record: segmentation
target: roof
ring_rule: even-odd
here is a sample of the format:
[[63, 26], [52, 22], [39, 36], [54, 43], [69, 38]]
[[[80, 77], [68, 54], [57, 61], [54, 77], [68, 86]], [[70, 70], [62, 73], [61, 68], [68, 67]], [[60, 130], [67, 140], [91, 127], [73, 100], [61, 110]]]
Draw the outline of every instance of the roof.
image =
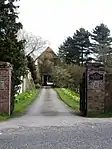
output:
[[49, 46], [37, 56], [35, 60], [37, 60], [41, 55], [47, 51], [49, 52], [53, 52], [56, 57], [57, 55], [53, 50], [53, 48], [52, 50]]

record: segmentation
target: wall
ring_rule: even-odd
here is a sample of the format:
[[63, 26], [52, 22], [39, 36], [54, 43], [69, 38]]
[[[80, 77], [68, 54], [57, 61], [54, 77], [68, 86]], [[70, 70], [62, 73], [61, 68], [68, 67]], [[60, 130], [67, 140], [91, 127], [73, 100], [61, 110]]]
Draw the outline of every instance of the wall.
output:
[[[86, 78], [87, 77], [87, 84], [88, 85], [84, 84], [82, 85], [85, 87], [81, 88], [80, 103], [80, 110], [83, 114], [85, 112], [87, 116], [95, 115], [112, 112], [112, 74], [110, 74], [106, 73], [104, 66], [101, 64], [95, 63], [91, 63], [90, 65], [89, 63], [87, 68], [88, 68], [86, 72], [87, 72], [84, 78], [82, 79], [86, 80]], [[84, 90], [84, 93], [81, 92]]]
[[20, 93], [24, 92], [28, 90], [34, 89], [35, 86], [33, 80], [31, 76], [31, 73], [29, 71], [28, 74], [25, 78], [21, 77], [21, 78], [23, 81], [23, 82], [20, 86]]
[[112, 112], [112, 74], [106, 74], [105, 80], [106, 78], [105, 83], [105, 112]]
[[87, 115], [98, 114], [104, 113], [105, 112], [104, 101], [105, 103], [105, 70], [103, 65], [96, 63], [92, 64], [90, 64], [88, 65], [87, 78]]
[[10, 116], [10, 110], [11, 106], [10, 108], [11, 104], [10, 106], [11, 100], [11, 74], [12, 68], [10, 64], [5, 62], [0, 62], [0, 114], [9, 114]]

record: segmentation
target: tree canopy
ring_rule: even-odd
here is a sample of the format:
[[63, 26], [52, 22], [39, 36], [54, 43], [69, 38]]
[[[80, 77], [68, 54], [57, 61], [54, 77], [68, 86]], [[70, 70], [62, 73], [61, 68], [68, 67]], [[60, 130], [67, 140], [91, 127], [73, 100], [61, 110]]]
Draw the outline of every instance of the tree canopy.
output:
[[99, 61], [104, 63], [106, 65], [111, 66], [112, 62], [112, 38], [110, 35], [110, 31], [108, 27], [105, 24], [101, 23], [101, 24], [96, 26], [93, 30], [94, 31], [90, 32], [87, 30], [83, 28], [79, 28], [81, 29], [75, 31], [74, 35], [71, 38], [70, 36], [60, 45], [59, 50], [59, 56], [63, 61], [64, 62], [69, 64], [70, 63], [78, 64], [78, 65], [82, 64], [82, 66], [87, 62], [95, 61]]
[[63, 60], [67, 63], [74, 63], [79, 65], [82, 64], [83, 66], [84, 62], [85, 64], [88, 59], [89, 61], [93, 59], [92, 58], [90, 55], [92, 52], [91, 44], [90, 39], [90, 35], [89, 31], [87, 31], [83, 28], [78, 29], [80, 30], [76, 30], [76, 31], [72, 37], [68, 37], [59, 48], [59, 57], [62, 58], [63, 58]]
[[14, 4], [18, 0], [3, 0], [1, 1], [0, 2], [0, 60], [2, 61], [11, 63], [13, 67], [13, 76], [14, 90], [14, 94], [17, 92], [18, 88], [18, 87], [21, 83], [21, 79], [20, 78], [26, 74], [27, 70], [27, 63], [24, 51], [24, 40], [18, 40], [17, 38], [17, 34], [20, 29], [22, 29], [23, 26], [22, 25], [20, 22], [17, 22], [18, 17], [17, 8], [20, 8]]
[[98, 60], [99, 60], [104, 63], [106, 63], [107, 56], [111, 54], [112, 52], [112, 46], [111, 48], [112, 42], [112, 37], [110, 35], [110, 31], [107, 26], [102, 23], [103, 24], [101, 24], [97, 26], [96, 26], [91, 35], [91, 39], [95, 42], [93, 42], [93, 47], [94, 51], [97, 55]]

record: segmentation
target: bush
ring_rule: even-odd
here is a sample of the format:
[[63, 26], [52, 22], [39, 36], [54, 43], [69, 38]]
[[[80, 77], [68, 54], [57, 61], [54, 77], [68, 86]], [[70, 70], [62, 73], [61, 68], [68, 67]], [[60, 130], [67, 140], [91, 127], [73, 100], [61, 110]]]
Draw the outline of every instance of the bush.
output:
[[31, 56], [27, 56], [28, 66], [29, 69], [31, 73], [31, 75], [33, 79], [35, 86], [38, 82], [39, 84], [39, 79], [38, 75], [39, 75], [37, 72], [37, 71], [34, 60], [33, 59]]
[[41, 87], [39, 83], [35, 85], [36, 89], [40, 88]]
[[66, 64], [62, 66], [56, 66], [53, 71], [53, 81], [57, 87], [68, 88], [70, 88], [74, 90], [78, 90], [78, 89], [80, 85], [80, 80], [81, 80], [84, 69], [84, 68], [81, 67], [76, 65], [70, 65]]

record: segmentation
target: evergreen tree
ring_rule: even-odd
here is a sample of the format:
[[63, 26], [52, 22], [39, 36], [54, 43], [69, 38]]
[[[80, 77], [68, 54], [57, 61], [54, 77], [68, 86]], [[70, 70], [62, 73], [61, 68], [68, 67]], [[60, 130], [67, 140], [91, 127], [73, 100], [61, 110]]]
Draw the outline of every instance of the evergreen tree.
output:
[[109, 56], [112, 52], [111, 43], [112, 45], [112, 37], [110, 37], [110, 31], [107, 26], [102, 23], [103, 24], [101, 24], [97, 26], [96, 26], [91, 35], [91, 37], [93, 40], [94, 41], [93, 46], [94, 51], [97, 55], [97, 56], [100, 61], [105, 63], [107, 58], [107, 56]]
[[89, 36], [90, 38], [90, 33], [83, 28], [78, 29], [80, 30], [76, 30], [76, 33], [74, 33], [73, 37], [68, 37], [62, 45], [60, 46], [59, 51], [59, 56], [64, 58], [65, 62], [70, 63], [75, 63], [79, 65], [82, 64], [83, 66], [83, 64], [87, 62], [85, 61], [91, 61], [92, 59], [93, 58], [89, 55], [93, 52], [92, 50], [90, 41]]
[[65, 42], [62, 43], [64, 44], [59, 47], [59, 57], [63, 59], [64, 62], [69, 63], [78, 63], [79, 61], [79, 56], [78, 49], [76, 47], [75, 42], [72, 37], [68, 37], [65, 41]]
[[73, 37], [74, 41], [75, 39], [76, 46], [78, 50], [79, 56], [79, 60], [82, 65], [86, 63], [87, 61], [91, 61], [93, 58], [89, 55], [92, 53], [93, 53], [90, 40], [90, 33], [83, 28], [78, 29], [80, 30], [76, 30], [76, 32]]
[[22, 24], [19, 22], [17, 22], [18, 17], [17, 8], [20, 8], [14, 4], [18, 0], [1, 0], [0, 3], [0, 61], [8, 62], [12, 64], [13, 68], [13, 91], [14, 91], [13, 95], [15, 95], [16, 94], [19, 87], [17, 87], [21, 84], [21, 80], [20, 78], [26, 74], [26, 68], [27, 64], [25, 55], [24, 50], [24, 42], [23, 40], [19, 40], [18, 42], [17, 35], [18, 32], [21, 28], [22, 30]]
[[38, 82], [37, 71], [34, 60], [33, 59], [31, 56], [27, 56], [28, 63], [28, 67], [31, 73], [31, 75], [33, 79], [35, 86], [40, 82]]

